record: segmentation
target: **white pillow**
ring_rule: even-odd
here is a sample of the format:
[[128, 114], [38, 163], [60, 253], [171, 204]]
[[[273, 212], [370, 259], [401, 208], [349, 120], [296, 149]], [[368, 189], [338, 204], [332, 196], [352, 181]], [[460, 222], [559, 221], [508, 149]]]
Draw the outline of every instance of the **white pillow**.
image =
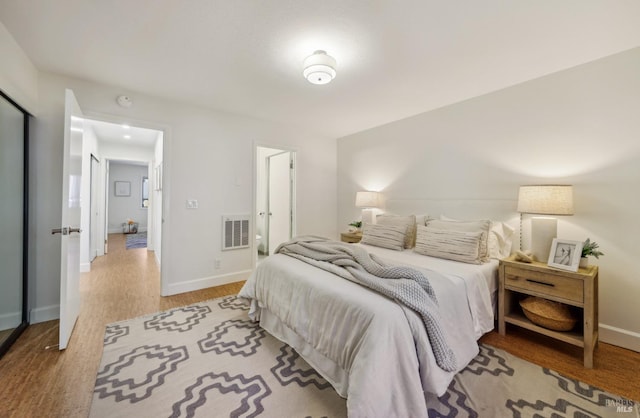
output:
[[[487, 242], [489, 258], [499, 259], [508, 257], [511, 253], [514, 232], [514, 228], [503, 222], [491, 220], [491, 224]], [[439, 219], [448, 221], [457, 222], [458, 220], [441, 215]]]
[[404, 216], [388, 214], [381, 214], [376, 216], [376, 224], [381, 225], [386, 225], [401, 226], [406, 228], [406, 233], [405, 237], [404, 248], [413, 248], [415, 241], [415, 235], [416, 219], [415, 215], [410, 215]]
[[370, 245], [401, 251], [404, 249], [407, 228], [406, 226], [388, 225], [368, 224], [364, 224], [362, 238], [360, 243]]
[[480, 231], [470, 232], [450, 230], [442, 230], [426, 226], [417, 226], [417, 234], [416, 245], [414, 251], [420, 254], [457, 261], [474, 264], [481, 264], [483, 261], [480, 254], [481, 243], [485, 232]]
[[427, 220], [427, 226], [436, 229], [457, 231], [464, 232], [481, 232], [483, 235], [480, 242], [480, 259], [484, 262], [489, 259], [488, 244], [488, 240], [491, 223], [491, 220], [466, 221], [448, 220], [439, 220]]
[[497, 221], [492, 221], [492, 224], [488, 241], [489, 253], [490, 258], [500, 259], [508, 257], [511, 253], [514, 232], [514, 228], [505, 223]]

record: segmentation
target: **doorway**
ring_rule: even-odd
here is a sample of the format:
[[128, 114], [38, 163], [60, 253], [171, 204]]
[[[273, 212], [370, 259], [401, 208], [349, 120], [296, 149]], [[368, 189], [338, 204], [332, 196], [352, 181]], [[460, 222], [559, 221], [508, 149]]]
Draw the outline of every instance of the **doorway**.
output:
[[256, 218], [255, 222], [256, 228], [256, 241], [258, 261], [262, 258], [273, 254], [279, 244], [288, 240], [295, 235], [295, 204], [296, 200], [295, 191], [295, 151], [285, 149], [256, 146]]
[[[86, 149], [83, 153], [83, 182], [82, 194], [88, 198], [83, 198], [82, 217], [82, 229], [89, 232], [82, 237], [81, 250], [81, 271], [88, 272], [94, 259], [108, 253], [108, 234], [116, 232], [123, 233], [122, 224], [130, 219], [136, 222], [140, 230], [147, 234], [147, 249], [154, 252], [155, 260], [160, 266], [161, 228], [162, 208], [161, 171], [156, 169], [162, 164], [164, 135], [162, 131], [95, 119], [85, 118], [83, 126], [83, 142]], [[117, 163], [138, 166], [136, 173], [124, 178], [114, 178], [110, 174], [110, 164]], [[129, 212], [110, 214], [110, 204], [137, 199]], [[129, 187], [129, 197], [116, 197], [114, 193], [115, 181], [125, 182]], [[114, 216], [120, 216], [117, 220]]]

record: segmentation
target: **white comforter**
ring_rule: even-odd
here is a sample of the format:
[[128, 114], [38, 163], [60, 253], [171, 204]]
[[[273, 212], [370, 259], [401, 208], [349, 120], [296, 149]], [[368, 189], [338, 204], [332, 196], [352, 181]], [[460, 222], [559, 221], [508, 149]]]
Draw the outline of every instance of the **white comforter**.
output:
[[[264, 260], [242, 288], [239, 295], [252, 301], [251, 317], [273, 335], [292, 346], [300, 355], [329, 381], [340, 395], [347, 398], [347, 407], [350, 417], [427, 417], [424, 391], [442, 395], [446, 390], [455, 373], [445, 372], [436, 365], [422, 321], [416, 313], [399, 305], [385, 297], [333, 274], [288, 256], [277, 254]], [[433, 286], [439, 301], [444, 328], [448, 331], [448, 341], [455, 354], [460, 371], [478, 353], [476, 324], [488, 322], [483, 312], [472, 315], [470, 305], [477, 305], [478, 286], [469, 284], [477, 281], [467, 276], [447, 275], [421, 267]], [[480, 300], [489, 301], [488, 289]], [[411, 331], [420, 336], [414, 341]], [[492, 318], [490, 303], [488, 315]]]

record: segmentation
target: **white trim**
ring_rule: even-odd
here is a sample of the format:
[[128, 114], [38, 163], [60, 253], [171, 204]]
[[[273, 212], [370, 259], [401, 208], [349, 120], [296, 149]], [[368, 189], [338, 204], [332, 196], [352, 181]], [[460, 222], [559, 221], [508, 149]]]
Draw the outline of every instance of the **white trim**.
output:
[[230, 273], [187, 281], [174, 284], [169, 284], [167, 293], [161, 296], [168, 296], [213, 287], [245, 280], [249, 277], [247, 276], [254, 270], [244, 270], [242, 271], [234, 272]]
[[133, 126], [161, 131], [163, 144], [162, 169], [162, 202], [156, 202], [162, 205], [161, 242], [160, 278], [161, 290], [160, 295], [165, 296], [169, 294], [169, 273], [171, 264], [169, 255], [171, 254], [171, 230], [170, 225], [171, 205], [169, 204], [171, 196], [171, 180], [170, 176], [172, 161], [171, 147], [172, 143], [172, 127], [168, 124], [132, 118], [125, 118], [121, 115], [114, 115], [91, 111], [87, 110], [84, 115], [88, 118], [113, 123], [120, 124], [126, 119], [127, 123]]
[[640, 352], [640, 333], [637, 333], [623, 329], [603, 324], [599, 324], [599, 339], [603, 342], [621, 347], [638, 352]]
[[60, 309], [60, 305], [52, 305], [43, 307], [30, 310], [30, 318], [29, 323], [34, 324], [39, 323], [47, 321], [59, 319]]
[[80, 271], [81, 273], [90, 272], [91, 270], [91, 264], [90, 262], [88, 263], [81, 263], [80, 266]]

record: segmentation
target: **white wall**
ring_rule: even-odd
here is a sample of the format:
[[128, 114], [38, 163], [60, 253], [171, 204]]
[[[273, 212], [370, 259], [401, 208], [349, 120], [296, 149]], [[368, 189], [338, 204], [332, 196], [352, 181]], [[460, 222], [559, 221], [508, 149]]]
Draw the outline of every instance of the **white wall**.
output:
[[25, 109], [32, 114], [37, 114], [38, 92], [38, 74], [37, 69], [15, 41], [4, 25], [0, 21], [0, 55], [1, 59], [0, 70], [0, 89]]
[[600, 266], [600, 335], [602, 340], [640, 351], [640, 312], [637, 256], [640, 252], [640, 224], [637, 219], [640, 205], [640, 48], [632, 50], [483, 96], [343, 138], [338, 140], [338, 222], [342, 229], [359, 214], [353, 203], [356, 190], [381, 190], [390, 201], [418, 202], [428, 199], [493, 199], [512, 202], [514, 214], [519, 184], [574, 184], [575, 216], [560, 218], [558, 236], [567, 239], [583, 240], [589, 237], [599, 243], [606, 255], [599, 260], [590, 260]]
[[[334, 140], [280, 125], [128, 92], [134, 102], [133, 107], [127, 109], [117, 106], [115, 99], [122, 91], [118, 88], [41, 72], [39, 81], [40, 113], [34, 122], [31, 162], [31, 228], [33, 251], [31, 260], [32, 298], [35, 309], [44, 311], [38, 319], [50, 319], [59, 301], [60, 241], [50, 234], [50, 229], [59, 223], [60, 213], [63, 113], [64, 88], [72, 88], [85, 115], [164, 131], [163, 192], [164, 197], [163, 214], [165, 220], [162, 241], [162, 280], [167, 295], [206, 287], [229, 281], [245, 279], [252, 268], [253, 248], [221, 252], [221, 218], [223, 213], [251, 213], [253, 197], [253, 148], [255, 142], [297, 149], [298, 232], [303, 233], [336, 236], [336, 145]], [[199, 210], [186, 210], [186, 199], [198, 199]], [[221, 259], [220, 269], [214, 269], [214, 259]], [[102, 157], [108, 154], [101, 146]]]
[[[147, 226], [148, 208], [143, 208], [141, 204], [142, 200], [142, 178], [148, 176], [148, 165], [122, 163], [111, 161], [109, 166], [108, 209], [108, 233], [122, 233], [123, 229], [122, 224], [126, 222], [130, 219], [138, 224], [138, 231], [147, 231]], [[119, 181], [129, 182], [130, 186], [130, 196], [116, 196], [114, 184]]]

